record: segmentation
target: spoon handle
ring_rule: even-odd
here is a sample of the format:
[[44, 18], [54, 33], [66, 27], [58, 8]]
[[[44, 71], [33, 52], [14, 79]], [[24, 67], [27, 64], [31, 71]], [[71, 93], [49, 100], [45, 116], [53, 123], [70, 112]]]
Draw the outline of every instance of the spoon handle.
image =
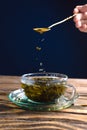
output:
[[53, 24], [52, 25], [48, 27], [50, 29], [55, 26], [60, 24], [66, 21], [67, 21], [77, 15], [75, 14], [73, 15], [68, 17], [64, 19], [63, 20]]

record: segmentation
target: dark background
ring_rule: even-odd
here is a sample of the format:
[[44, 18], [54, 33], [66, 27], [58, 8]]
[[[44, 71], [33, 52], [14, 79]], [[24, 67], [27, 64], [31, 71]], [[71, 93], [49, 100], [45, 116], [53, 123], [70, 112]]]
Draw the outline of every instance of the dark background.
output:
[[[39, 63], [43, 63], [42, 67], [45, 71], [50, 72], [55, 72], [64, 73], [68, 75], [69, 77], [80, 78], [87, 78], [87, 33], [83, 33], [76, 29], [73, 20], [70, 20], [60, 25], [55, 27], [50, 31], [41, 35], [33, 31], [34, 26], [35, 27], [43, 27], [51, 25], [51, 24], [61, 20], [73, 14], [73, 10], [75, 6], [81, 4], [85, 4], [87, 1], [85, 0], [2, 0], [4, 1], [0, 1], [0, 75], [21, 75], [25, 73], [36, 72], [38, 72], [39, 68], [40, 68]], [[40, 46], [41, 47], [41, 51], [36, 51], [36, 46]], [[44, 43], [39, 41], [44, 38]]]

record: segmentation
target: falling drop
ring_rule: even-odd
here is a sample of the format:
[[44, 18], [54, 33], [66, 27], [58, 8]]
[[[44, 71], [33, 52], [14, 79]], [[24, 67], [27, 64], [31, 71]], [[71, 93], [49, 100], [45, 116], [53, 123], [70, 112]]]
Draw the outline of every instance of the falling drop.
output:
[[44, 45], [43, 43], [45, 42], [45, 38], [43, 38], [42, 35], [40, 39], [38, 39], [37, 44], [35, 47], [36, 53], [35, 58], [36, 64], [35, 62], [36, 67], [39, 72], [45, 72], [44, 65], [42, 61], [43, 59], [43, 53], [44, 47], [43, 49]]
[[42, 42], [46, 39], [42, 38], [41, 41]]
[[39, 72], [43, 72], [45, 70], [43, 69], [39, 69]]
[[36, 50], [40, 51], [41, 49], [41, 47], [38, 47], [37, 45]]
[[44, 65], [42, 64], [44, 63], [40, 62], [40, 66]]

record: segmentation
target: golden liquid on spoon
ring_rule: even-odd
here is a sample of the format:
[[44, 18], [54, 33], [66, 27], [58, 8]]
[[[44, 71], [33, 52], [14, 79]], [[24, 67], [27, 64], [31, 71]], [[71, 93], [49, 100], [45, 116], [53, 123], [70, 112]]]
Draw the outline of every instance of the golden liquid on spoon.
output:
[[33, 28], [33, 30], [41, 34], [43, 34], [43, 33], [48, 31], [52, 29], [48, 28], [44, 27], [45, 28]]
[[65, 22], [74, 17], [75, 16], [77, 15], [75, 14], [73, 14], [73, 15], [66, 18], [60, 21], [55, 23], [48, 27], [38, 28], [33, 28], [33, 30], [41, 34], [42, 34], [50, 30], [51, 30], [51, 28], [55, 26]]

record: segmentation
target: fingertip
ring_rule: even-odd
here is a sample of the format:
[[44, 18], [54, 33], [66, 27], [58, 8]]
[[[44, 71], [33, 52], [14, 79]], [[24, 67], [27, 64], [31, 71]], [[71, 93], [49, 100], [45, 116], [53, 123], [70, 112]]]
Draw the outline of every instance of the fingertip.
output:
[[75, 14], [79, 12], [80, 11], [76, 8], [75, 7], [73, 13]]
[[84, 23], [82, 27], [84, 28], [82, 29], [87, 29], [87, 25], [85, 24]]
[[79, 31], [87, 33], [87, 27], [85, 30], [83, 27], [79, 27], [81, 28], [78, 28]]
[[81, 26], [81, 22], [79, 21], [75, 23], [76, 28], [80, 28]]

